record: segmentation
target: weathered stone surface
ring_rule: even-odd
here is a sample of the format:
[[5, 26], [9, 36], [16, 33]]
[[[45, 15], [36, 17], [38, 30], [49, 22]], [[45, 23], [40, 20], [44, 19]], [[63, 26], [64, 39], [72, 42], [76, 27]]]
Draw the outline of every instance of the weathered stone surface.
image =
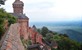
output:
[[9, 29], [7, 33], [5, 35], [4, 39], [2, 43], [2, 45], [0, 49], [1, 50], [24, 50], [24, 47], [20, 39], [20, 34], [19, 33], [20, 29], [18, 28], [20, 28], [18, 23], [14, 24], [12, 24]]

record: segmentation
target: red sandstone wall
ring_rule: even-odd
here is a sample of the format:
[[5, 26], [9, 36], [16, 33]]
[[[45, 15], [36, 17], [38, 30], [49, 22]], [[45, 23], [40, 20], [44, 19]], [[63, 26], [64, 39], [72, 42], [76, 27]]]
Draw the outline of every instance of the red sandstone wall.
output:
[[21, 39], [20, 41], [20, 36], [19, 32], [20, 28], [18, 23], [16, 24], [12, 24], [9, 29], [8, 32], [7, 32], [3, 42], [1, 47], [0, 50], [25, 50], [23, 45], [22, 44]]
[[28, 32], [27, 32], [29, 25], [28, 24], [28, 20], [26, 19], [18, 19], [18, 23], [20, 24], [20, 34], [24, 39], [28, 40]]
[[32, 28], [29, 28], [28, 33], [29, 31], [29, 35], [32, 41], [32, 44], [35, 43], [36, 40], [36, 43], [41, 43], [39, 44], [44, 45], [42, 41], [42, 35], [39, 34], [41, 33], [39, 33]]

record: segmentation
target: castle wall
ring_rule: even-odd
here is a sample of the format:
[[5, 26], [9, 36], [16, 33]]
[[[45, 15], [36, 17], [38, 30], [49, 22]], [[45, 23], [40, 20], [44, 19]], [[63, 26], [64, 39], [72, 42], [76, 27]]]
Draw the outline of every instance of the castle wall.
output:
[[36, 31], [32, 28], [29, 28], [29, 34], [31, 41], [32, 39], [32, 44], [37, 43], [42, 44], [40, 45], [44, 45], [42, 41], [42, 35], [41, 35]]
[[18, 19], [19, 25], [20, 23], [20, 29], [21, 27], [20, 31], [20, 35], [26, 40], [28, 40], [28, 30], [27, 32], [29, 25], [28, 24], [28, 20], [26, 19]]
[[2, 38], [2, 45], [0, 49], [1, 50], [25, 50], [23, 45], [20, 39], [20, 36], [19, 31], [20, 33], [20, 28], [18, 23], [14, 24], [12, 24], [9, 29], [7, 33], [5, 33], [5, 35], [3, 36], [5, 36], [3, 40]]

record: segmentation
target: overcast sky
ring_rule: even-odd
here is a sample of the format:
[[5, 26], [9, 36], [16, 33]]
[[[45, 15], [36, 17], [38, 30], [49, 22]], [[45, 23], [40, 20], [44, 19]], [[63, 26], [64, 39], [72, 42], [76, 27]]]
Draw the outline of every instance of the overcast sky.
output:
[[[75, 21], [82, 20], [82, 0], [20, 0], [24, 2], [24, 13], [29, 17], [31, 22], [42, 22], [55, 21]], [[5, 5], [1, 7], [4, 7], [5, 8], [7, 12], [13, 12], [12, 3], [16, 0], [7, 0]]]

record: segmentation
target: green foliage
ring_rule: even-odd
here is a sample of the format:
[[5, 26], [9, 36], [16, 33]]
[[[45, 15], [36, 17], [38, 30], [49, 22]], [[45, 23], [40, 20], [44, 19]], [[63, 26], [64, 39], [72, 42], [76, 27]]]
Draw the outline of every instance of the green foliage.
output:
[[41, 29], [37, 29], [37, 33], [38, 31], [41, 35]]
[[80, 50], [80, 43], [79, 43], [68, 38], [68, 37], [61, 36], [60, 35], [61, 39], [62, 40], [58, 41], [58, 50]]
[[22, 37], [21, 36], [21, 41], [25, 49], [26, 50], [28, 49], [26, 48], [30, 45], [32, 45], [31, 40], [26, 40]]
[[68, 36], [67, 34], [59, 34], [59, 36], [69, 37]]
[[5, 27], [4, 29], [5, 23], [5, 21], [8, 20], [9, 25], [10, 25], [16, 22], [16, 18], [13, 16], [9, 14], [2, 8], [0, 8], [0, 40], [2, 36], [5, 32]]
[[46, 27], [41, 28], [43, 29], [37, 29], [39, 33], [41, 33], [44, 37], [45, 40], [49, 42], [52, 41], [56, 41], [58, 45], [58, 47], [59, 48], [55, 49], [51, 47], [51, 50], [82, 50], [82, 44], [71, 39], [69, 37], [67, 34], [59, 34], [59, 33], [48, 30], [48, 28]]
[[28, 43], [28, 45], [32, 45], [31, 40], [29, 40]]
[[45, 39], [49, 41], [52, 41], [53, 39], [53, 35], [51, 33], [47, 33], [46, 36], [46, 38]]
[[16, 18], [10, 15], [11, 17], [8, 19], [9, 25], [14, 24], [16, 22]]
[[53, 38], [54, 41], [60, 41], [61, 39], [61, 37], [57, 35], [54, 35]]
[[5, 28], [4, 30], [3, 25], [0, 25], [0, 40], [3, 35], [5, 31]]
[[6, 20], [4, 18], [0, 18], [0, 25], [3, 24], [4, 24], [4, 20]]
[[41, 32], [41, 33], [45, 38], [46, 35], [49, 31], [47, 27], [42, 27]]
[[52, 50], [56, 50], [58, 49], [52, 48], [50, 49]]

